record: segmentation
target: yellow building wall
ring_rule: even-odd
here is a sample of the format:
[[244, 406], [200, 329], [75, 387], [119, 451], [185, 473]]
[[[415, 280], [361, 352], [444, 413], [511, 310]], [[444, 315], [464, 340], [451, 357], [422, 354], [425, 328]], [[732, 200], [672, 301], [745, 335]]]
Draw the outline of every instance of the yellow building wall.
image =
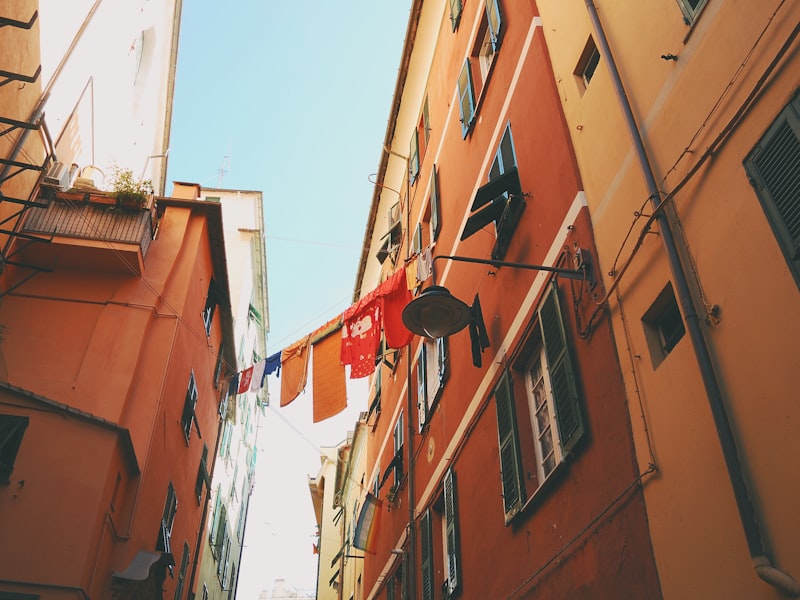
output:
[[[686, 25], [676, 0], [630, 3], [594, 2], [642, 136], [662, 196], [676, 192], [667, 208], [717, 373], [767, 553], [777, 567], [796, 579], [800, 578], [800, 522], [795, 515], [800, 493], [798, 426], [800, 411], [794, 379], [800, 323], [798, 289], [743, 166], [744, 159], [797, 90], [799, 4], [790, 2], [738, 2], [709, 0], [691, 27]], [[586, 3], [579, 0], [539, 0], [539, 8], [591, 212], [605, 287], [614, 290], [609, 300], [618, 351], [626, 383], [638, 458], [642, 471], [652, 462], [659, 472], [643, 483], [651, 533], [664, 598], [776, 598], [777, 592], [755, 575], [689, 334], [654, 369], [641, 319], [672, 275], [656, 225], [636, 244], [652, 210], [646, 185], [608, 68], [609, 56], [602, 56], [594, 76], [585, 89], [574, 75], [581, 53], [593, 31]], [[768, 76], [769, 65], [788, 41], [788, 51]]]

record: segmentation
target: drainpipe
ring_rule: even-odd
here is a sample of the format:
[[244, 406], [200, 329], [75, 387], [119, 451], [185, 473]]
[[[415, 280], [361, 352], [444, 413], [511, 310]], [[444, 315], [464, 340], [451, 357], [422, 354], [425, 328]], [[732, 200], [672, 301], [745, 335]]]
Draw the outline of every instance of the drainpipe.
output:
[[[726, 410], [720, 383], [714, 368], [709, 348], [693, 302], [687, 277], [680, 260], [678, 249], [667, 215], [661, 210], [656, 212], [656, 219], [669, 263], [687, 328], [717, 431], [744, 533], [755, 571], [760, 578], [787, 596], [795, 598], [800, 597], [800, 584], [788, 574], [775, 567], [768, 557], [760, 531], [758, 519], [748, 490], [731, 424]], [[605, 56], [612, 81], [628, 129], [634, 145], [637, 159], [646, 182], [650, 201], [655, 211], [660, 201], [659, 189], [643, 141], [595, 6], [593, 0], [585, 0], [586, 6], [601, 55]]]

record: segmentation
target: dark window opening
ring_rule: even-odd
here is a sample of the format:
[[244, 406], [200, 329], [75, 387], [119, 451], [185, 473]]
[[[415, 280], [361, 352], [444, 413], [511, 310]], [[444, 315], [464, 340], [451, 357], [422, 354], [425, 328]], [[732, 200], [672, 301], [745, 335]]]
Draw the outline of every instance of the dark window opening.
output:
[[642, 318], [646, 338], [650, 352], [653, 368], [657, 368], [685, 334], [685, 329], [682, 317], [670, 282], [668, 283], [647, 311]]

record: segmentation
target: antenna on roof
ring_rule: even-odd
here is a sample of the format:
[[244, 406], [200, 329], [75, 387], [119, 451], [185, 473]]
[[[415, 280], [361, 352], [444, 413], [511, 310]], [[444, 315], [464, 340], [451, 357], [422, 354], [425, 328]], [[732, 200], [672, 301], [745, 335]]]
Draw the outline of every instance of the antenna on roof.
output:
[[229, 172], [230, 168], [230, 150], [228, 155], [224, 155], [221, 168], [217, 170], [218, 176], [218, 187], [222, 188], [223, 177]]

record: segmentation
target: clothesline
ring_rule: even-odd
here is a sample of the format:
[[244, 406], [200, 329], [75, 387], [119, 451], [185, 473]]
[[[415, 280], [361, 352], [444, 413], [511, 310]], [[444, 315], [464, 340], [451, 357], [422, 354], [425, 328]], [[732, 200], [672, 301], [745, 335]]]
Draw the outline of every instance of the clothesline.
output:
[[[266, 377], [274, 373], [281, 379], [280, 407], [286, 406], [295, 400], [307, 386], [309, 362], [312, 366], [312, 382], [315, 392], [313, 402], [313, 422], [319, 422], [342, 412], [347, 407], [345, 366], [350, 366], [350, 380], [369, 376], [374, 370], [382, 336], [388, 348], [401, 348], [411, 342], [413, 335], [402, 322], [402, 310], [412, 299], [412, 291], [429, 278], [433, 271], [430, 247], [410, 259], [371, 291], [339, 315], [318, 329], [279, 351], [232, 375], [229, 382], [229, 395], [261, 390], [266, 384]], [[341, 336], [333, 335], [341, 330]]]

